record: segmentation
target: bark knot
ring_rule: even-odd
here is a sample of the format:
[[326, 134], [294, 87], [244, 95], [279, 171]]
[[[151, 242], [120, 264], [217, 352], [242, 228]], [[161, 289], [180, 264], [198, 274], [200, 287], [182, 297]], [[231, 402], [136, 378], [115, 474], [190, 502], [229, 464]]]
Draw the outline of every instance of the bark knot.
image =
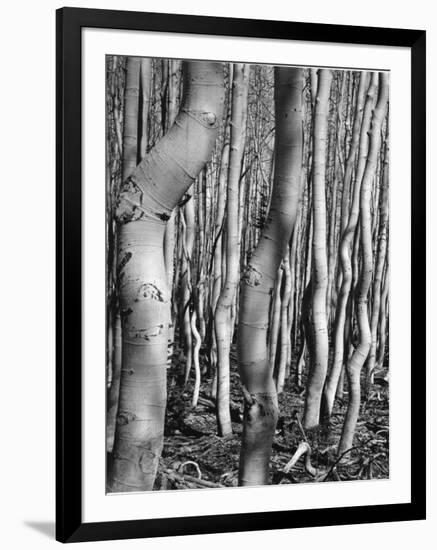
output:
[[134, 333], [135, 338], [141, 338], [149, 342], [151, 338], [156, 337], [162, 334], [162, 330], [165, 326], [163, 324], [159, 324], [159, 325], [145, 329], [137, 329]]
[[143, 199], [143, 191], [131, 175], [121, 184], [115, 206], [115, 218], [120, 223], [127, 223], [141, 219], [144, 215], [144, 211], [142, 207]]
[[141, 299], [153, 299], [161, 302], [165, 302], [164, 295], [162, 290], [158, 288], [158, 286], [152, 283], [145, 283], [140, 286], [138, 292], [137, 297], [135, 301], [139, 301]]
[[249, 286], [253, 287], [258, 286], [261, 284], [262, 274], [255, 268], [251, 265], [247, 265], [247, 266], [243, 276], [243, 281]]
[[216, 114], [212, 112], [208, 112], [195, 110], [189, 110], [185, 109], [184, 112], [189, 116], [198, 122], [203, 126], [207, 128], [218, 128], [218, 120]]
[[158, 218], [165, 222], [169, 220], [171, 216], [168, 214], [164, 212], [162, 213], [157, 213], [155, 214], [159, 217]]
[[145, 450], [140, 457], [139, 462], [139, 466], [141, 470], [144, 474], [153, 473], [154, 471], [154, 462], [156, 458], [156, 456], [154, 452], [150, 450]]
[[124, 410], [120, 410], [117, 416], [117, 425], [122, 426], [122, 425], [126, 425], [136, 420], [137, 418], [135, 414], [129, 411]]

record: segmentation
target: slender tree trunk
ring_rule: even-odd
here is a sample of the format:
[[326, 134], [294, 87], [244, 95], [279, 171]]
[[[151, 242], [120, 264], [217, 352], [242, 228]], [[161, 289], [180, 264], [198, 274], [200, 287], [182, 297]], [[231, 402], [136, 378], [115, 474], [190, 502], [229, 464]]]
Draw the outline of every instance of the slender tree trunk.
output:
[[[280, 360], [278, 366], [276, 381], [277, 394], [282, 393], [285, 381], [286, 371], [288, 366], [289, 348], [291, 347], [290, 336], [290, 324], [288, 316], [289, 314], [289, 305], [291, 301], [291, 295], [292, 285], [290, 265], [290, 252], [288, 247], [283, 261], [284, 267], [284, 287], [281, 305], [281, 337]], [[297, 232], [297, 227], [295, 227], [295, 232]]]
[[[350, 213], [341, 241], [339, 250], [342, 273], [342, 281], [338, 297], [334, 329], [334, 340], [333, 363], [324, 388], [323, 406], [322, 414], [324, 423], [328, 424], [331, 415], [339, 379], [344, 362], [345, 352], [344, 354], [345, 342], [344, 335], [347, 316], [347, 308], [352, 282], [351, 245], [353, 241], [358, 221], [361, 183], [367, 155], [368, 133], [370, 126], [371, 113], [373, 106], [376, 81], [373, 76], [368, 89], [364, 112], [362, 118], [360, 113], [363, 109], [368, 73], [361, 72], [351, 144], [345, 170], [343, 193], [348, 189], [352, 175], [356, 155], [359, 145], [359, 155], [354, 184]], [[343, 202], [342, 213], [342, 220], [346, 215], [346, 206]]]
[[386, 260], [384, 281], [381, 296], [381, 305], [380, 309], [378, 330], [379, 334], [379, 343], [377, 359], [377, 368], [381, 369], [383, 368], [385, 353], [385, 349], [387, 334], [386, 330], [388, 314], [388, 299], [390, 274], [389, 263], [389, 254], [387, 248], [386, 255]]
[[302, 158], [302, 69], [280, 67], [275, 69], [275, 111], [276, 129], [275, 166], [272, 196], [269, 213], [258, 244], [242, 278], [240, 315], [238, 331], [238, 353], [240, 374], [245, 396], [245, 407], [239, 475], [239, 485], [260, 485], [269, 483], [269, 464], [273, 437], [277, 419], [277, 398], [276, 389], [268, 359], [267, 334], [271, 296], [277, 271], [288, 244], [296, 217], [300, 190]]
[[184, 66], [184, 93], [181, 110], [171, 129], [146, 156], [121, 188], [116, 214], [119, 223], [118, 276], [122, 322], [123, 347], [122, 354], [123, 362], [120, 389], [120, 395], [111, 471], [109, 475], [109, 489], [114, 492], [152, 490], [163, 443], [164, 419], [166, 400], [167, 323], [169, 318], [170, 294], [167, 284], [163, 250], [163, 240], [166, 223], [175, 207], [210, 157], [217, 135], [217, 130], [223, 104], [223, 67], [221, 63], [203, 62], [186, 62]]
[[238, 254], [238, 238], [239, 186], [241, 167], [244, 145], [244, 131], [243, 124], [247, 102], [249, 65], [234, 64], [231, 118], [230, 152], [227, 193], [226, 248], [226, 275], [223, 287], [218, 300], [215, 313], [215, 330], [217, 346], [217, 367], [218, 371], [217, 382], [217, 415], [219, 435], [224, 436], [232, 433], [229, 399], [230, 389], [230, 351], [232, 330], [230, 326], [231, 316], [231, 308], [233, 304], [238, 282], [239, 259]]
[[150, 95], [152, 76], [152, 60], [149, 58], [141, 58], [140, 63], [140, 79], [141, 101], [141, 122], [140, 137], [141, 135], [139, 154], [141, 161], [145, 156], [148, 150], [149, 138], [149, 123], [148, 125], [149, 109]]
[[352, 447], [354, 433], [358, 417], [361, 397], [360, 392], [360, 378], [361, 370], [369, 352], [371, 344], [371, 334], [368, 315], [368, 295], [372, 277], [373, 263], [370, 202], [372, 186], [376, 171], [378, 157], [381, 141], [381, 130], [386, 111], [388, 99], [388, 73], [379, 73], [379, 85], [378, 100], [373, 114], [366, 165], [360, 192], [360, 219], [362, 258], [362, 267], [356, 302], [356, 306], [359, 334], [359, 342], [347, 366], [347, 371], [349, 386], [349, 402], [339, 447], [339, 455]]
[[[192, 367], [193, 355], [192, 339], [191, 316], [192, 285], [191, 281], [192, 275], [192, 261], [195, 233], [195, 214], [194, 201], [191, 196], [181, 211], [182, 233], [182, 249], [183, 253], [182, 264], [181, 291], [182, 299], [182, 315], [180, 328], [181, 338], [184, 342], [185, 360], [185, 365], [184, 384], [188, 382], [190, 372]], [[194, 190], [194, 184], [189, 188], [189, 196]]]
[[[134, 57], [128, 57], [126, 72], [126, 84], [124, 96], [124, 121], [122, 151], [122, 177], [124, 182], [131, 175], [137, 164], [138, 152], [139, 116], [140, 74], [140, 58]], [[121, 317], [118, 296], [114, 301], [114, 310], [113, 321], [114, 349], [112, 365], [112, 377], [111, 386], [108, 397], [107, 428], [107, 450], [112, 452], [119, 398], [121, 370], [122, 366]], [[115, 243], [119, 239], [115, 230]], [[118, 261], [115, 253], [115, 261]]]
[[[228, 137], [225, 141], [222, 151], [220, 168], [218, 181], [217, 200], [217, 209], [214, 228], [214, 235], [215, 239], [214, 246], [214, 260], [213, 283], [211, 302], [211, 306], [212, 314], [215, 314], [217, 303], [221, 291], [223, 278], [222, 267], [222, 241], [224, 217], [226, 200], [226, 179], [228, 171], [229, 152], [230, 146]], [[215, 370], [217, 363], [217, 346], [215, 336], [215, 330], [212, 330], [212, 341], [210, 360], [211, 366]]]
[[116, 418], [117, 414], [120, 388], [120, 379], [122, 358], [121, 333], [121, 321], [119, 308], [115, 307], [113, 319], [113, 332], [112, 363], [112, 377], [107, 399], [107, 405], [106, 448], [107, 452], [112, 452], [114, 439]]
[[269, 364], [273, 374], [275, 371], [275, 362], [277, 355], [277, 348], [280, 328], [281, 314], [281, 293], [283, 273], [282, 267], [279, 267], [277, 273], [271, 310], [270, 320], [269, 327], [270, 325], [269, 336]]
[[314, 118], [313, 143], [313, 221], [314, 225], [312, 251], [313, 260], [312, 281], [313, 288], [312, 305], [312, 329], [313, 333], [310, 350], [310, 369], [303, 421], [304, 429], [310, 429], [316, 427], [319, 423], [321, 397], [327, 371], [329, 350], [328, 343], [326, 304], [327, 282], [328, 270], [327, 266], [326, 233], [326, 208], [325, 185], [326, 157], [328, 110], [328, 103], [332, 78], [331, 70], [320, 69], [318, 73], [318, 84]]
[[132, 174], [136, 167], [138, 162], [138, 140], [139, 130], [138, 126], [139, 118], [140, 73], [140, 58], [136, 57], [128, 57], [127, 64], [125, 95], [124, 120], [123, 143], [123, 181]]
[[380, 195], [380, 213], [377, 255], [375, 273], [372, 292], [373, 296], [371, 323], [371, 335], [372, 341], [371, 346], [366, 364], [366, 392], [368, 395], [370, 385], [373, 381], [373, 376], [375, 368], [376, 358], [379, 314], [380, 316], [381, 291], [387, 244], [388, 222], [388, 216], [389, 212], [388, 208], [389, 190], [389, 150], [388, 135], [386, 135], [383, 181], [383, 188]]

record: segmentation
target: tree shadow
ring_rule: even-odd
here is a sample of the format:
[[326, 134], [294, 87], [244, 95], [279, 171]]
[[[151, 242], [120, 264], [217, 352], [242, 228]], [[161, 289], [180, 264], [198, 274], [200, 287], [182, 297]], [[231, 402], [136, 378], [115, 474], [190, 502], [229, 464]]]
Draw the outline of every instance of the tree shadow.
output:
[[55, 522], [49, 522], [25, 521], [24, 524], [29, 527], [50, 538], [55, 538]]

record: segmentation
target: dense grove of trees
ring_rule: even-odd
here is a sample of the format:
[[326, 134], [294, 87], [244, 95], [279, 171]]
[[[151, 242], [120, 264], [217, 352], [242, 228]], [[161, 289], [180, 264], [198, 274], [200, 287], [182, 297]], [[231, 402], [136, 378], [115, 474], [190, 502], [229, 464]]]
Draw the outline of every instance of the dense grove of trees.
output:
[[[305, 399], [297, 414], [302, 439], [284, 470], [289, 471], [306, 452], [305, 469], [318, 479], [310, 459], [316, 441], [328, 441], [334, 450], [324, 474], [326, 478], [354, 447], [354, 436], [362, 411], [375, 389], [375, 375], [387, 382], [389, 270], [389, 169], [388, 108], [389, 86], [387, 73], [108, 56], [107, 62], [107, 438], [109, 491], [143, 491], [153, 489], [163, 447], [169, 371], [177, 373], [177, 384], [189, 394], [187, 406], [195, 413], [205, 396], [215, 409], [217, 436], [227, 439], [235, 430], [231, 382], [236, 371], [244, 406], [241, 411], [239, 485], [257, 485], [271, 483], [271, 453], [281, 411], [279, 396], [298, 391]], [[340, 434], [332, 434], [334, 409], [338, 403], [344, 405]]]

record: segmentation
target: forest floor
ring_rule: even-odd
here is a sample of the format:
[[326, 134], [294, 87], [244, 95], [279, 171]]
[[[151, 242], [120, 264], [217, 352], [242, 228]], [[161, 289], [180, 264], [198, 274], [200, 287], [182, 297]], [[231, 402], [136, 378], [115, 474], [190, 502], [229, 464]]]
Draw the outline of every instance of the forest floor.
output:
[[[291, 374], [279, 399], [279, 418], [273, 445], [271, 464], [272, 484], [285, 484], [320, 481], [342, 481], [362, 479], [380, 479], [389, 477], [389, 386], [382, 372], [377, 375], [368, 399], [362, 406], [355, 436], [353, 449], [337, 461], [337, 449], [347, 405], [347, 392], [343, 403], [336, 403], [331, 420], [329, 433], [319, 431], [304, 434], [300, 423], [304, 404], [304, 388], [299, 388], [293, 383], [293, 366]], [[213, 400], [210, 394], [212, 380], [203, 374], [198, 405], [194, 410], [191, 406], [193, 383], [191, 379], [184, 389], [181, 379], [184, 365], [177, 358], [181, 356], [177, 349], [168, 374], [168, 401], [165, 428], [165, 441], [154, 490], [165, 490], [237, 486], [239, 457], [243, 412], [243, 398], [237, 370], [236, 353], [234, 347], [231, 352], [231, 413], [233, 434], [225, 438], [217, 436], [217, 425]], [[315, 476], [308, 473], [302, 457], [288, 473], [284, 472], [284, 468], [302, 441], [307, 441], [311, 448], [311, 465], [316, 469]], [[201, 367], [206, 358], [201, 356]]]

